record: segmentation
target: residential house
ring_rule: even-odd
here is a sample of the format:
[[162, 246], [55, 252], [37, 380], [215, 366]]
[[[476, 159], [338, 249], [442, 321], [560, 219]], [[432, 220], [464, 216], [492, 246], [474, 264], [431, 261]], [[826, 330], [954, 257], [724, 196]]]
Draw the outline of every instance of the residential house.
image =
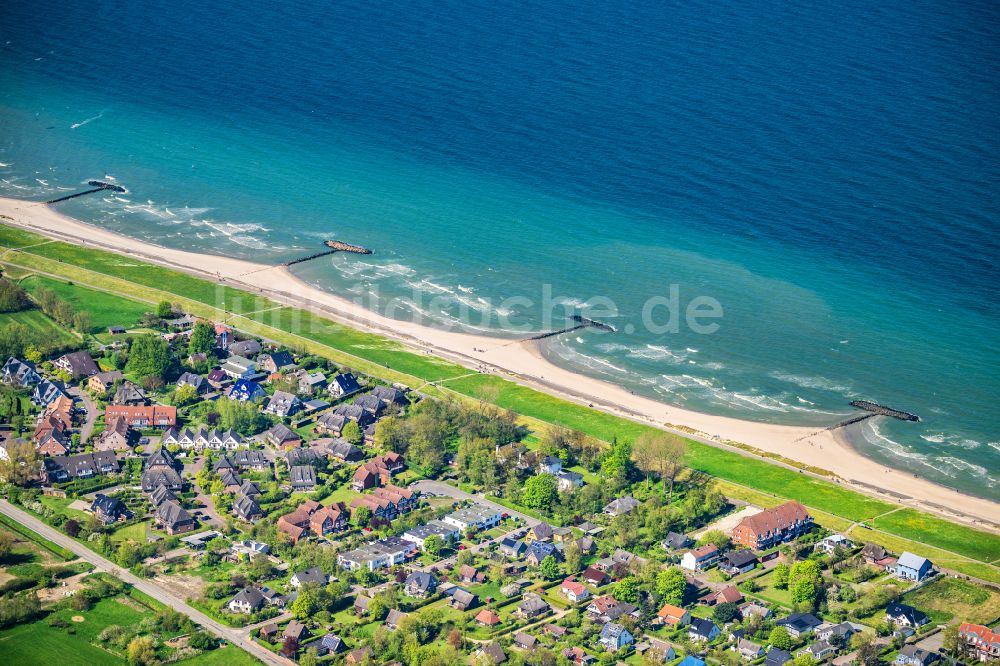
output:
[[780, 619], [776, 622], [776, 626], [784, 626], [792, 637], [795, 638], [809, 634], [822, 624], [823, 622], [810, 613], [796, 612], [784, 618]]
[[512, 642], [514, 646], [522, 650], [530, 650], [535, 648], [538, 643], [538, 639], [534, 636], [523, 631], [519, 631], [515, 635]]
[[543, 541], [548, 541], [552, 539], [553, 534], [553, 530], [552, 526], [545, 522], [541, 522], [530, 528], [527, 533], [525, 539], [529, 543], [534, 540]]
[[730, 576], [736, 576], [753, 570], [756, 566], [758, 562], [758, 558], [754, 552], [748, 549], [743, 549], [728, 552], [720, 558], [719, 565], [720, 570]]
[[363, 429], [370, 425], [375, 423], [376, 419], [374, 415], [359, 405], [355, 404], [341, 404], [334, 408], [332, 413], [343, 417], [348, 420], [354, 421]]
[[1000, 633], [985, 626], [964, 622], [959, 626], [959, 638], [962, 644], [963, 653], [968, 655], [982, 662], [988, 662], [1000, 659]]
[[562, 470], [556, 474], [557, 487], [560, 492], [568, 492], [573, 490], [582, 486], [584, 482], [582, 473]]
[[732, 541], [751, 549], [762, 550], [794, 538], [809, 531], [812, 526], [812, 518], [805, 507], [797, 501], [791, 501], [742, 519], [732, 531]]
[[307, 500], [303, 502], [293, 511], [280, 517], [277, 522], [277, 530], [287, 535], [293, 543], [297, 543], [300, 539], [309, 534], [309, 525], [312, 515], [321, 509], [322, 505], [313, 500]]
[[638, 507], [641, 504], [630, 495], [625, 496], [614, 500], [604, 507], [603, 512], [607, 515], [613, 517], [629, 513]]
[[842, 622], [837, 624], [825, 623], [816, 628], [815, 635], [817, 640], [832, 643], [839, 645], [847, 645], [854, 634], [858, 633], [865, 628], [861, 625], [848, 622]]
[[793, 660], [793, 658], [791, 654], [784, 650], [772, 647], [768, 651], [765, 657], [764, 666], [781, 666]]
[[237, 493], [242, 483], [242, 480], [234, 469], [224, 469], [219, 475], [225, 493], [230, 494]]
[[639, 608], [633, 604], [626, 602], [621, 602], [608, 595], [596, 597], [586, 609], [588, 614], [596, 621], [600, 623], [617, 622], [627, 616], [635, 620], [639, 619], [641, 615]]
[[499, 552], [505, 556], [512, 559], [518, 559], [523, 556], [527, 548], [523, 541], [511, 538], [512, 537], [504, 537], [500, 542], [498, 546]]
[[250, 469], [256, 471], [262, 471], [269, 470], [271, 464], [263, 451], [242, 449], [233, 452], [230, 458], [231, 462], [240, 469]]
[[550, 605], [535, 594], [525, 595], [525, 598], [518, 606], [515, 614], [522, 618], [527, 619], [534, 618], [546, 613], [550, 610]]
[[257, 374], [257, 364], [253, 361], [247, 358], [236, 355], [230, 355], [221, 367], [221, 369], [227, 376], [233, 380], [247, 379]]
[[365, 662], [371, 658], [372, 654], [372, 649], [366, 646], [364, 647], [355, 649], [349, 652], [345, 658], [345, 663], [349, 666], [357, 666]]
[[408, 576], [405, 581], [405, 587], [407, 595], [417, 598], [425, 598], [433, 594], [437, 588], [437, 580], [435, 576], [429, 573], [422, 571], [415, 571]]
[[893, 663], [897, 666], [928, 666], [932, 663], [940, 658], [939, 654], [918, 647], [915, 645], [909, 644], [902, 647]]
[[503, 663], [507, 660], [506, 654], [501, 646], [495, 642], [491, 642], [485, 645], [481, 645], [477, 651], [477, 655], [480, 657], [490, 661], [495, 665]]
[[385, 408], [383, 403], [375, 396], [369, 394], [357, 397], [353, 402], [354, 406], [359, 407], [367, 412], [377, 419], [381, 416]]
[[762, 646], [747, 639], [740, 638], [734, 648], [740, 655], [744, 659], [748, 661], [753, 661], [758, 659], [764, 655], [764, 650]]
[[895, 573], [897, 577], [904, 580], [919, 581], [923, 580], [932, 570], [932, 563], [926, 558], [915, 555], [909, 552], [903, 552], [899, 557], [896, 564]]
[[276, 448], [288, 449], [300, 447], [302, 442], [301, 436], [282, 423], [277, 423], [265, 432], [264, 437], [268, 444]]
[[690, 612], [680, 607], [669, 604], [665, 604], [657, 613], [657, 618], [659, 622], [672, 627], [685, 626], [691, 622], [691, 616]]
[[719, 559], [719, 552], [717, 548], [714, 544], [707, 544], [689, 551], [685, 552], [681, 559], [680, 566], [691, 571], [702, 571], [707, 569], [714, 565]]
[[403, 391], [398, 388], [378, 385], [371, 391], [371, 395], [379, 399], [385, 407], [396, 407], [401, 408], [409, 405], [409, 401]]
[[771, 614], [771, 610], [758, 601], [752, 601], [742, 605], [740, 608], [741, 617], [744, 619], [748, 619], [755, 615], [763, 619], [767, 619]]
[[21, 388], [26, 388], [38, 384], [42, 379], [38, 373], [33, 363], [29, 361], [23, 361], [14, 357], [10, 357], [0, 370], [0, 379], [4, 384], [11, 385]]
[[439, 537], [446, 543], [457, 540], [460, 536], [460, 531], [453, 525], [437, 520], [431, 520], [424, 524], [407, 530], [402, 536], [402, 538], [413, 543], [419, 548], [423, 548], [426, 539], [433, 535]]
[[76, 351], [64, 355], [54, 360], [53, 364], [55, 367], [68, 373], [75, 379], [81, 377], [89, 377], [92, 375], [97, 374], [100, 370], [88, 351]]
[[281, 418], [285, 418], [290, 416], [300, 409], [301, 405], [301, 401], [293, 394], [282, 391], [276, 391], [270, 399], [264, 410], [266, 413], [273, 414]]
[[[258, 503], [249, 495], [241, 492], [237, 497], [233, 504], [233, 513], [242, 520], [251, 523], [263, 517], [263, 512]], [[244, 485], [252, 482], [246, 480]]]
[[141, 483], [143, 491], [148, 493], [153, 491], [158, 486], [164, 486], [172, 492], [180, 492], [182, 485], [182, 480], [178, 470], [180, 468], [173, 456], [167, 449], [162, 446], [146, 460]]
[[819, 662], [836, 653], [836, 648], [828, 642], [821, 640], [809, 645], [798, 653], [800, 655], [811, 655], [816, 662]]
[[43, 464], [42, 476], [45, 483], [60, 483], [82, 478], [90, 478], [94, 476], [115, 473], [119, 472], [119, 465], [114, 453], [105, 451], [88, 454], [81, 454], [70, 456], [58, 456], [44, 459]]
[[391, 567], [404, 562], [415, 553], [414, 543], [398, 537], [389, 537], [384, 539], [338, 555], [338, 562], [340, 566], [349, 570], [364, 568], [371, 570], [387, 567]]
[[331, 378], [329, 385], [329, 393], [336, 398], [343, 398], [348, 396], [361, 390], [361, 387], [354, 375], [350, 373], [339, 374]]
[[154, 405], [150, 406], [140, 405], [108, 405], [105, 411], [105, 418], [106, 422], [116, 418], [124, 418], [129, 426], [138, 429], [161, 428], [165, 429], [175, 426], [177, 422], [177, 408], [173, 406]]
[[305, 625], [295, 620], [291, 620], [282, 634], [284, 639], [287, 640], [291, 639], [298, 644], [308, 635], [308, 631]]
[[575, 666], [589, 666], [597, 661], [597, 659], [584, 651], [582, 647], [577, 646], [563, 649], [561, 653], [567, 660]]
[[342, 531], [347, 527], [347, 522], [346, 509], [342, 503], [336, 503], [317, 510], [310, 516], [309, 523], [309, 528], [312, 533], [320, 537], [324, 537], [329, 534]]
[[246, 587], [234, 596], [227, 605], [230, 611], [236, 613], [251, 614], [260, 610], [266, 605], [266, 599], [259, 589], [254, 587]]
[[581, 583], [570, 578], [566, 578], [561, 585], [560, 591], [567, 599], [574, 603], [586, 600], [591, 596], [589, 589]]
[[528, 546], [525, 559], [528, 564], [534, 567], [538, 567], [545, 558], [551, 556], [557, 560], [562, 560], [562, 555], [552, 543], [535, 541]]
[[744, 596], [734, 585], [727, 585], [717, 592], [713, 594], [710, 598], [711, 603], [717, 604], [726, 603], [733, 603], [738, 604], [744, 602]]
[[195, 389], [196, 393], [200, 395], [206, 392], [209, 388], [208, 383], [204, 377], [195, 373], [189, 372], [183, 372], [175, 383], [178, 389], [186, 386], [190, 386]]
[[372, 599], [362, 594], [358, 594], [353, 605], [353, 610], [358, 617], [368, 615], [369, 611], [369, 606]]
[[692, 618], [688, 626], [688, 638], [695, 642], [712, 642], [720, 635], [720, 629], [712, 621], [701, 618]]
[[645, 564], [645, 560], [639, 558], [631, 552], [618, 548], [608, 557], [600, 559], [596, 563], [596, 567], [606, 572], [610, 572], [617, 576], [623, 574], [635, 566], [641, 566]]
[[450, 605], [460, 611], [464, 612], [475, 606], [478, 600], [477, 596], [467, 590], [460, 588], [452, 588], [448, 593], [451, 599]]
[[189, 532], [194, 530], [196, 526], [195, 520], [177, 501], [166, 501], [158, 506], [153, 514], [157, 524], [170, 535]]
[[331, 412], [326, 412], [317, 417], [315, 423], [314, 430], [317, 434], [324, 435], [329, 435], [340, 438], [344, 427], [350, 419], [345, 416]]
[[616, 652], [635, 642], [632, 635], [623, 625], [611, 622], [603, 625], [600, 633], [599, 642], [605, 649], [612, 652]]
[[853, 547], [852, 543], [848, 538], [841, 534], [831, 534], [815, 544], [814, 550], [828, 554], [832, 554], [838, 548], [845, 549], [849, 549]]
[[913, 629], [928, 623], [928, 618], [926, 614], [909, 605], [894, 602], [888, 605], [886, 609], [886, 621], [899, 628], [908, 627]]
[[144, 390], [132, 382], [127, 381], [123, 381], [117, 388], [111, 400], [111, 405], [138, 406], [146, 406], [150, 404], [150, 401], [146, 395]]
[[396, 630], [401, 622], [409, 615], [397, 609], [390, 609], [386, 618], [384, 621], [384, 625], [391, 630]]
[[34, 386], [31, 399], [32, 403], [40, 407], [44, 407], [61, 397], [69, 398], [64, 386], [61, 382], [43, 379]]
[[596, 587], [599, 587], [605, 584], [609, 579], [606, 573], [593, 566], [590, 566], [583, 572], [582, 577], [585, 582]]
[[300, 588], [302, 585], [311, 583], [321, 585], [326, 585], [328, 581], [328, 576], [318, 567], [312, 567], [301, 571], [294, 572], [290, 578], [289, 583], [293, 588]]
[[321, 638], [316, 647], [318, 656], [325, 656], [342, 652], [348, 648], [340, 637], [332, 633], [328, 633]]
[[116, 497], [110, 497], [98, 492], [90, 508], [91, 513], [104, 525], [109, 525], [119, 521], [124, 521], [129, 517], [130, 513], [120, 499]]
[[554, 456], [544, 456], [539, 459], [537, 470], [539, 474], [546, 474], [555, 475], [561, 471], [563, 464], [561, 458]]
[[341, 462], [349, 463], [358, 462], [364, 459], [364, 452], [359, 448], [342, 439], [336, 438], [323, 438], [312, 443], [317, 449], [329, 457]]
[[102, 451], [128, 451], [134, 446], [138, 439], [138, 434], [128, 424], [124, 418], [118, 418], [112, 420], [101, 434], [97, 438], [95, 442], [95, 450]]
[[233, 342], [228, 347], [228, 352], [232, 355], [248, 358], [252, 358], [262, 351], [261, 345], [257, 340], [251, 339]]
[[103, 372], [99, 372], [91, 376], [88, 380], [87, 387], [89, 390], [98, 394], [106, 394], [112, 390], [116, 382], [120, 382], [124, 380], [124, 376], [122, 372], [118, 370]]
[[290, 480], [293, 491], [310, 491], [316, 488], [317, 477], [315, 468], [309, 465], [298, 465], [290, 468], [289, 472]]
[[149, 494], [149, 500], [152, 507], [155, 508], [167, 501], [176, 501], [177, 498], [171, 490], [165, 485], [156, 485]]
[[475, 616], [475, 620], [478, 624], [489, 627], [499, 625], [502, 621], [497, 613], [490, 609], [483, 609]]
[[310, 373], [304, 370], [299, 372], [296, 376], [298, 380], [298, 392], [304, 395], [311, 396], [316, 394], [326, 383], [326, 376], [321, 372], [314, 372]]
[[[228, 394], [229, 399], [241, 402], [255, 401], [265, 397], [266, 393], [262, 387], [255, 381], [243, 378], [236, 380], [230, 388]], [[210, 383], [212, 378], [210, 372], [209, 379]]]
[[282, 372], [284, 369], [294, 367], [294, 361], [291, 354], [286, 351], [277, 351], [270, 354], [266, 354], [258, 357], [258, 365], [261, 371], [270, 374]]

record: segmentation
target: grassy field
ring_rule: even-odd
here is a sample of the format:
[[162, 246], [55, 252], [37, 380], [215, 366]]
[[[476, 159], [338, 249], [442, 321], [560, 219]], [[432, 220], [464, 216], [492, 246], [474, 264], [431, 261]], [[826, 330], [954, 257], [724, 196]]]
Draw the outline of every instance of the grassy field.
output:
[[0, 515], [0, 525], [14, 533], [19, 537], [30, 541], [61, 559], [65, 561], [69, 561], [75, 559], [75, 555], [70, 551], [44, 538], [36, 533], [4, 515]]
[[186, 666], [257, 666], [263, 663], [245, 651], [229, 646], [202, 653], [190, 659], [180, 661], [176, 663]]
[[103, 331], [114, 324], [129, 328], [135, 325], [146, 312], [153, 309], [151, 305], [129, 300], [124, 300], [117, 296], [60, 280], [56, 280], [42, 276], [30, 276], [20, 283], [28, 292], [34, 294], [41, 288], [51, 289], [61, 298], [71, 304], [76, 311], [85, 310], [90, 313], [92, 320], [91, 333]]
[[39, 310], [28, 310], [20, 312], [0, 313], [0, 327], [15, 323], [21, 324], [37, 332], [40, 339], [44, 339], [47, 343], [58, 346], [69, 344], [77, 342], [78, 338]]
[[149, 526], [149, 521], [141, 521], [143, 522], [134, 523], [118, 529], [111, 535], [111, 540], [116, 542], [127, 541], [132, 541], [142, 544], [146, 542], [147, 530]]
[[971, 539], [967, 529], [951, 522], [910, 509], [902, 509], [874, 521], [874, 525], [879, 529], [920, 542], [932, 543], [944, 549], [984, 562], [992, 562], [1000, 558], [1000, 536], [982, 533]]
[[[60, 242], [52, 242], [28, 248], [25, 253], [7, 252], [4, 260], [49, 272], [105, 290], [129, 294], [147, 301], [172, 300], [198, 315], [224, 319], [247, 332], [328, 357], [334, 361], [390, 381], [402, 381], [431, 394], [441, 394], [425, 382], [436, 382], [459, 395], [478, 398], [484, 388], [496, 391], [498, 404], [537, 420], [573, 428], [608, 442], [613, 437], [633, 439], [650, 427], [578, 405], [491, 375], [470, 375], [465, 367], [426, 355], [412, 352], [399, 344], [376, 335], [350, 329], [301, 310], [279, 306], [268, 299], [162, 267], [107, 252]], [[894, 505], [790, 469], [691, 440], [688, 461], [692, 468], [779, 498], [796, 499], [817, 510], [849, 522], [867, 520], [893, 509]], [[919, 520], [907, 520], [905, 512], [897, 512], [878, 525], [883, 531], [988, 562], [1000, 559], [1000, 540], [982, 532], [910, 510]], [[0, 247], [17, 248], [45, 241], [43, 237], [0, 224]]]
[[962, 580], [947, 578], [941, 578], [905, 596], [904, 602], [926, 612], [934, 622], [946, 622], [954, 618], [979, 624], [991, 624], [1000, 617], [1000, 592]]

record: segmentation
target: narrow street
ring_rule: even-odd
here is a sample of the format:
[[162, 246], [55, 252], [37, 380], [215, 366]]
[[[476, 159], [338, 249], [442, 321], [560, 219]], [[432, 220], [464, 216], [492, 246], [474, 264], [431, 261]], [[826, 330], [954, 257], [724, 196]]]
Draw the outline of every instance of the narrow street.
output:
[[93, 431], [94, 425], [97, 418], [97, 407], [89, 395], [78, 387], [72, 386], [67, 388], [67, 392], [74, 398], [82, 402], [86, 413], [85, 419], [79, 430], [81, 444], [85, 444], [89, 439]]

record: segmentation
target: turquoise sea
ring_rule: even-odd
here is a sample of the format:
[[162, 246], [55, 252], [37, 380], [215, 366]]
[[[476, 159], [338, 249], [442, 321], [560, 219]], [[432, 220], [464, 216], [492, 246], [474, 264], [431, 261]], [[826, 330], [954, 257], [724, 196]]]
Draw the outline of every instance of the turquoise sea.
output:
[[[997, 351], [1000, 151], [997, 128], [1000, 15], [982, 2], [657, 2], [332, 2], [210, 3], [181, 0], [103, 7], [55, 0], [41, 4], [12, 0], [0, 8], [0, 194], [36, 200], [75, 190], [87, 179], [109, 175], [130, 189], [124, 196], [86, 197], [59, 205], [62, 211], [111, 229], [171, 246], [273, 262], [316, 250], [330, 236], [376, 249], [371, 257], [339, 255], [295, 268], [306, 280], [377, 308], [432, 324], [514, 335], [561, 326], [572, 311], [590, 313], [619, 327], [615, 335], [586, 331], [549, 340], [544, 353], [558, 363], [688, 408], [764, 421], [827, 426], [853, 413], [847, 402], [865, 397], [921, 415], [919, 425], [874, 418], [850, 434], [860, 450], [872, 458], [977, 495], [1000, 499], [1000, 356]], [[643, 323], [643, 309], [675, 289], [681, 310], [697, 298], [715, 299], [723, 311], [715, 333], [653, 331]], [[667, 316], [663, 305], [652, 308], [658, 324]]]

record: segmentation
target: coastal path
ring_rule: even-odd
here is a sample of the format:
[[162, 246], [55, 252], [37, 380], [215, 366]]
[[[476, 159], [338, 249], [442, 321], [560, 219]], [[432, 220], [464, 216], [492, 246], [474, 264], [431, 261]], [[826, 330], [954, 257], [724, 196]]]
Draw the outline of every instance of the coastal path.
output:
[[64, 534], [51, 527], [5, 500], [0, 500], [0, 513], [12, 519], [62, 547], [66, 548], [94, 566], [98, 570], [107, 572], [160, 602], [186, 615], [207, 630], [250, 654], [269, 666], [294, 666], [294, 662], [273, 653], [251, 640], [244, 630], [228, 627], [186, 604], [183, 600], [175, 596], [159, 584], [140, 578], [115, 564]]

